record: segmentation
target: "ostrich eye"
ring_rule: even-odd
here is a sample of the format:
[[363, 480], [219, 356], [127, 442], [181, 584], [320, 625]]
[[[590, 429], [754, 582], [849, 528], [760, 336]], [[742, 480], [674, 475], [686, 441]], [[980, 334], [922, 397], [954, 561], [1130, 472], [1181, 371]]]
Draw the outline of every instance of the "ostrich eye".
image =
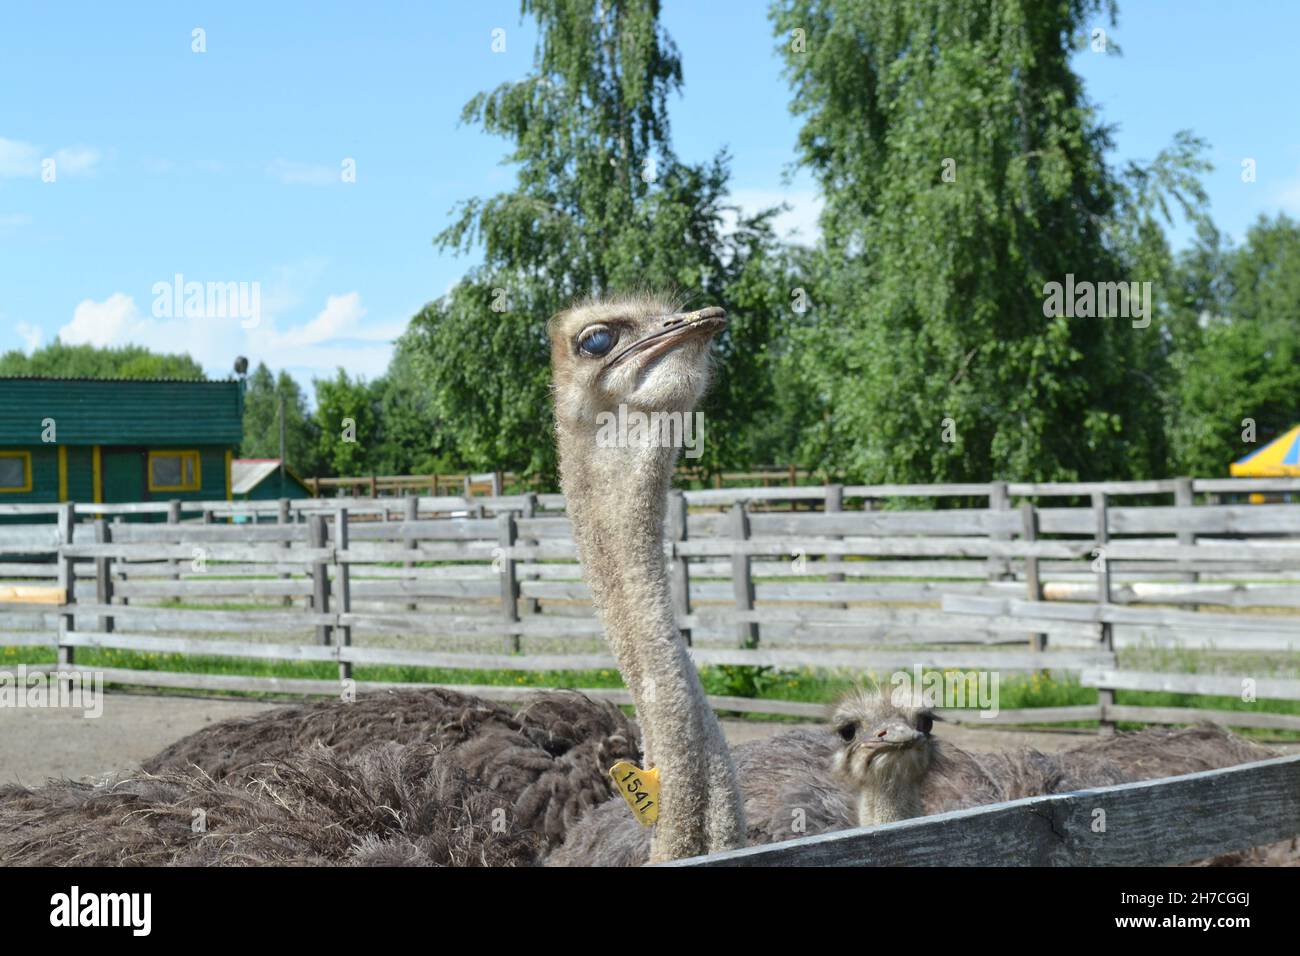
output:
[[856, 724], [849, 722], [840, 726], [837, 731], [840, 737], [846, 742], [854, 739], [856, 732]]
[[604, 328], [598, 328], [586, 333], [579, 341], [579, 348], [582, 353], [589, 356], [598, 357], [607, 354], [614, 345], [617, 339], [616, 335], [612, 330]]
[[922, 733], [927, 735], [931, 733], [933, 726], [933, 719], [932, 715], [923, 713], [918, 716], [916, 725], [916, 729]]

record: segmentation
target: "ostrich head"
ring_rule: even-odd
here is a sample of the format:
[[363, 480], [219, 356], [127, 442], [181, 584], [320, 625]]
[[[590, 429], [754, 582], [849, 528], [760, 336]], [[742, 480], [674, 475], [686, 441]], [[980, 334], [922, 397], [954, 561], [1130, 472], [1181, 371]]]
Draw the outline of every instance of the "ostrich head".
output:
[[740, 792], [731, 755], [677, 627], [663, 553], [663, 533], [667, 497], [680, 448], [660, 434], [611, 441], [605, 429], [611, 414], [626, 422], [621, 409], [646, 416], [653, 431], [690, 413], [709, 384], [711, 339], [726, 326], [725, 313], [716, 307], [683, 313], [666, 299], [651, 296], [583, 303], [552, 318], [549, 327], [561, 483], [578, 553], [609, 644], [634, 702], [643, 733], [646, 764], [660, 770], [660, 803], [650, 858], [655, 862], [743, 846], [745, 830]]
[[594, 421], [599, 412], [615, 412], [620, 404], [641, 412], [690, 412], [705, 392], [710, 378], [710, 342], [726, 325], [725, 311], [715, 306], [691, 312], [677, 311], [669, 300], [655, 297], [590, 302], [557, 315], [549, 324], [557, 422], [574, 424]]
[[857, 690], [843, 699], [835, 710], [832, 726], [840, 741], [832, 761], [835, 770], [859, 792], [859, 826], [868, 826], [921, 815], [921, 783], [935, 760], [934, 742], [930, 732], [937, 716], [927, 707], [899, 707], [878, 690]]

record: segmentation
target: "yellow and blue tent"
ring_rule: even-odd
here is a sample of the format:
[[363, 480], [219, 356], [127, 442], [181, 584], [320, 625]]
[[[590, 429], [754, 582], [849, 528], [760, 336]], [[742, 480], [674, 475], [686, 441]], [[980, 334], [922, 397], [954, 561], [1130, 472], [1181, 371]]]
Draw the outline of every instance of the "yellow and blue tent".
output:
[[1300, 476], [1300, 424], [1269, 443], [1230, 465], [1230, 474], [1235, 477], [1283, 477]]

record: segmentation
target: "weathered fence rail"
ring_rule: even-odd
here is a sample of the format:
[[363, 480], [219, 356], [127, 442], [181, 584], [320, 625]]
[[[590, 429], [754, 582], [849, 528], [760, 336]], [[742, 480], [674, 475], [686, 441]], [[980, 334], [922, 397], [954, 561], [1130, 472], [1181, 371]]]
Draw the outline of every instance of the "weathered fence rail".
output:
[[[832, 668], [881, 673], [918, 666], [972, 670], [1074, 672], [1100, 691], [1097, 706], [1038, 711], [1041, 720], [1194, 719], [1195, 712], [1115, 706], [1116, 689], [1238, 695], [1244, 677], [1139, 684], [1117, 665], [1116, 650], [1145, 645], [1273, 654], [1300, 651], [1300, 504], [1222, 505], [1209, 495], [1300, 491], [1300, 483], [1276, 479], [1170, 482], [712, 489], [674, 494], [666, 546], [680, 625], [699, 665]], [[342, 677], [368, 665], [532, 671], [612, 669], [579, 567], [562, 499], [547, 495], [259, 502], [151, 502], [127, 505], [0, 505], [0, 644], [58, 647], [60, 662], [73, 665], [79, 648], [335, 663]], [[319, 681], [133, 671], [132, 683], [241, 689], [318, 689]], [[990, 507], [879, 510], [882, 499], [977, 497], [985, 494]], [[1300, 716], [1233, 711], [1238, 725], [1300, 729]], [[1293, 679], [1253, 683], [1259, 698], [1300, 699]], [[813, 714], [820, 705], [752, 700], [738, 709]], [[754, 503], [784, 500], [819, 504], [831, 511], [763, 512]], [[1110, 497], [1172, 495], [1179, 504], [1111, 505]], [[1063, 507], [1013, 499], [1092, 496], [1088, 506]]]
[[1026, 799], [918, 818], [871, 828], [848, 830], [662, 864], [669, 866], [1154, 866], [1183, 864], [1292, 839], [1300, 834], [1300, 757], [1296, 755], [1164, 779]]

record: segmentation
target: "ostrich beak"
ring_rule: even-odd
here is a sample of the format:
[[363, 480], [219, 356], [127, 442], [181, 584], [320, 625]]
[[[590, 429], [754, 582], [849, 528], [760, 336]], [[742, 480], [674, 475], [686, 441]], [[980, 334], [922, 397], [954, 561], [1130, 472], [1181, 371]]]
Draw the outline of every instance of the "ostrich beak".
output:
[[727, 327], [726, 312], [720, 307], [708, 307], [690, 312], [676, 313], [664, 316], [661, 324], [652, 332], [633, 342], [609, 359], [602, 370], [602, 374], [617, 366], [632, 356], [646, 353], [645, 358], [650, 359], [679, 346], [687, 341], [702, 338], [710, 338]]
[[900, 725], [884, 728], [868, 741], [863, 742], [863, 746], [871, 748], [866, 764], [870, 766], [871, 762], [881, 754], [893, 750], [902, 750], [918, 746], [928, 739], [929, 735], [908, 726]]

